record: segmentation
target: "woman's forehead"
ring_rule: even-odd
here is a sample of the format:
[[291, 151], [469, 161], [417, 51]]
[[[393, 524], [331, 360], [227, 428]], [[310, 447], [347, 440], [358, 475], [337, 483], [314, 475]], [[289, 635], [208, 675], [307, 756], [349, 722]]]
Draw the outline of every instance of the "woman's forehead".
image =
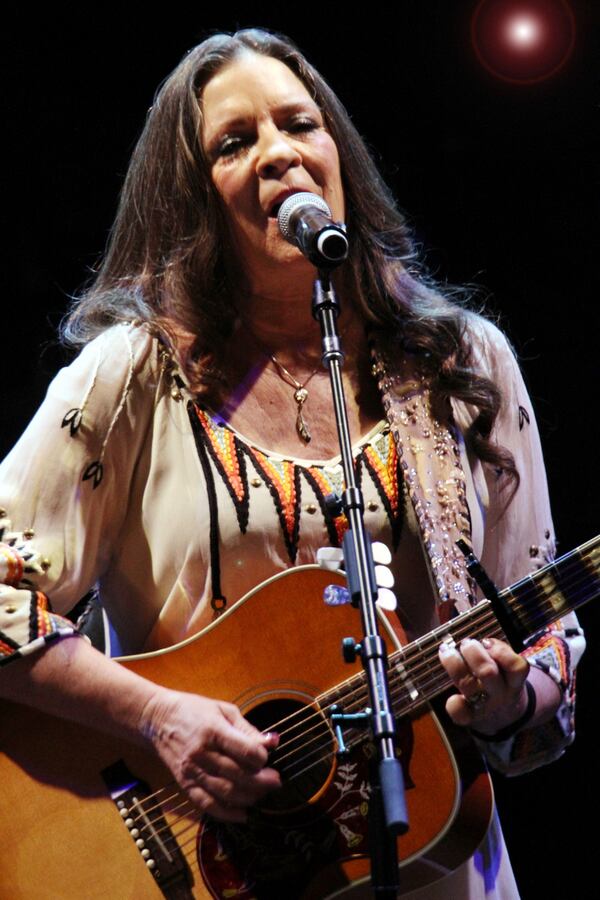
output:
[[224, 123], [233, 119], [250, 117], [257, 111], [265, 107], [317, 106], [302, 81], [283, 63], [277, 59], [252, 53], [248, 53], [237, 58], [216, 73], [206, 85], [202, 94], [202, 104], [205, 128], [220, 128]]

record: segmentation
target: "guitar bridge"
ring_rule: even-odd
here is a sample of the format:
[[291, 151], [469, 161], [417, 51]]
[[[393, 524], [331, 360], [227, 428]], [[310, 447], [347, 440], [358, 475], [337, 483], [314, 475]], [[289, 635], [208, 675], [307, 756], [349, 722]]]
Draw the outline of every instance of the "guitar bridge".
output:
[[192, 884], [191, 873], [162, 809], [159, 799], [161, 792], [152, 792], [147, 784], [133, 776], [124, 761], [120, 760], [102, 771], [101, 775], [117, 808], [124, 825], [127, 829], [147, 869], [152, 875], [165, 897], [172, 897], [175, 889], [179, 898], [192, 897], [191, 891], [184, 890]]

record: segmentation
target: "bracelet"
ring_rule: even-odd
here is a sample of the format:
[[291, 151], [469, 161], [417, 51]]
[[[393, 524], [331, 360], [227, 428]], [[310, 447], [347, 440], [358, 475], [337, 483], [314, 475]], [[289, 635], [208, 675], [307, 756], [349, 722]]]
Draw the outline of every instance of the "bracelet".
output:
[[529, 681], [525, 681], [525, 687], [527, 694], [527, 705], [525, 711], [516, 721], [495, 733], [490, 735], [479, 732], [473, 728], [469, 729], [472, 735], [478, 739], [485, 742], [500, 742], [505, 741], [512, 737], [523, 728], [533, 717], [535, 713], [537, 701], [535, 689]]

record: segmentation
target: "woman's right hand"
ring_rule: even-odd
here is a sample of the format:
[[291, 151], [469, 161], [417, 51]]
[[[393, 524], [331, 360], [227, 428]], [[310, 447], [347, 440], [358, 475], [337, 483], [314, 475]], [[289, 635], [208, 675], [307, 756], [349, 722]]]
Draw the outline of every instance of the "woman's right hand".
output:
[[262, 734], [245, 719], [235, 705], [210, 699], [202, 696], [159, 688], [144, 708], [140, 722], [140, 731], [152, 744], [177, 781], [200, 810], [224, 821], [245, 822], [248, 808], [281, 784], [279, 774], [273, 769], [266, 767], [269, 751], [277, 746], [278, 738], [277, 734]]

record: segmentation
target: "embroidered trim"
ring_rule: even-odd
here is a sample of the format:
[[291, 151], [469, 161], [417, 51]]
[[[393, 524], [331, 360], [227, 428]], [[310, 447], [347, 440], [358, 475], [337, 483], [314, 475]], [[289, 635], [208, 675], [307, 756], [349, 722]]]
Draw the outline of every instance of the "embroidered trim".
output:
[[518, 408], [519, 416], [519, 432], [523, 429], [525, 422], [530, 426], [530, 417], [528, 411], [520, 404]]
[[[134, 363], [133, 350], [128, 330], [136, 325], [132, 322], [127, 329], [121, 330], [127, 346], [129, 367], [126, 380], [121, 395], [119, 403], [112, 417], [101, 445], [98, 458], [88, 463], [85, 468], [82, 475], [82, 481], [92, 481], [94, 491], [102, 481], [104, 473], [103, 461], [108, 441], [127, 400], [133, 377]], [[102, 344], [99, 349], [92, 377], [80, 405], [69, 409], [61, 421], [61, 429], [69, 426], [70, 438], [75, 438], [82, 424], [85, 410], [97, 381], [102, 359]]]
[[[20, 644], [4, 632], [0, 630], [0, 665], [7, 663], [16, 657], [25, 656], [33, 652], [46, 643], [61, 636], [76, 635], [77, 631], [69, 620], [51, 612], [50, 604], [45, 594], [38, 591], [29, 591], [29, 609], [26, 601], [19, 600], [21, 611], [15, 610], [17, 616], [22, 615], [23, 627], [19, 636]], [[5, 606], [10, 605], [10, 596]]]
[[247, 528], [249, 515], [249, 496], [244, 446], [234, 433], [224, 425], [219, 425], [203, 410], [192, 402], [192, 408], [201, 427], [197, 431], [197, 437], [201, 440], [208, 451], [223, 481], [226, 485], [235, 507], [240, 531], [244, 534]]
[[17, 659], [31, 655], [37, 652], [47, 645], [63, 637], [82, 637], [72, 626], [58, 628], [50, 634], [37, 638], [30, 643], [10, 652], [10, 655], [4, 655], [2, 639], [6, 640], [6, 636], [0, 633], [0, 667], [10, 663]]
[[[334, 493], [339, 495], [343, 489], [343, 473], [341, 467], [335, 471], [313, 466], [301, 470], [304, 477], [310, 485], [316, 497], [327, 528], [328, 535], [331, 546], [338, 547], [342, 545], [343, 536], [348, 529], [348, 523], [345, 515], [333, 516], [326, 502], [327, 495]], [[359, 466], [356, 465], [356, 477], [358, 483], [359, 477]]]
[[[290, 560], [295, 563], [299, 545], [302, 489], [301, 478], [305, 479], [311, 487], [319, 505], [332, 546], [340, 546], [348, 525], [345, 516], [333, 516], [326, 503], [327, 494], [341, 493], [344, 488], [342, 466], [304, 466], [292, 460], [276, 459], [245, 443], [225, 424], [216, 422], [207, 411], [192, 403], [194, 422], [198, 422], [197, 436], [208, 451], [235, 505], [241, 532], [245, 534], [249, 516], [249, 493], [245, 458], [249, 459], [254, 468], [271, 493]], [[400, 488], [399, 461], [396, 446], [388, 428], [361, 448], [356, 458], [357, 484], [361, 484], [363, 467], [369, 471], [389, 521], [395, 547], [401, 534], [404, 512]]]
[[223, 595], [221, 585], [220, 554], [218, 514], [218, 505], [213, 474], [210, 464], [207, 447], [203, 437], [204, 432], [193, 402], [189, 401], [187, 405], [187, 409], [206, 484], [210, 521], [210, 531], [209, 535], [211, 568], [211, 582], [212, 588], [211, 607], [218, 616], [227, 606], [227, 598]]
[[19, 651], [19, 645], [8, 636], [4, 632], [0, 631], [0, 657], [11, 657], [15, 653]]
[[80, 406], [71, 409], [64, 415], [61, 425], [61, 429], [69, 425], [70, 436], [74, 438], [82, 423], [84, 411], [96, 383], [101, 359], [101, 347], [97, 355], [95, 367], [89, 384]]
[[0, 583], [16, 587], [29, 587], [32, 583], [24, 575], [43, 575], [51, 566], [51, 561], [43, 556], [34, 547], [31, 539], [36, 535], [31, 528], [21, 532], [12, 532], [12, 522], [5, 516], [0, 521]]
[[23, 576], [24, 568], [24, 561], [20, 554], [11, 547], [4, 543], [0, 545], [0, 582], [16, 587], [20, 582]]
[[571, 669], [569, 649], [566, 642], [554, 632], [562, 630], [562, 625], [560, 621], [552, 624], [549, 630], [542, 635], [534, 644], [526, 648], [522, 655], [528, 659], [529, 663], [539, 668], [547, 674], [564, 690], [568, 683]]
[[390, 432], [371, 444], [366, 446], [359, 457], [357, 469], [360, 470], [360, 465], [364, 465], [369, 471], [387, 515], [392, 529], [393, 549], [397, 549], [401, 534], [403, 519], [400, 508], [401, 496], [399, 488], [399, 460], [396, 447]]
[[287, 460], [278, 460], [272, 459], [255, 449], [246, 446], [244, 449], [269, 488], [274, 501], [290, 561], [295, 562], [298, 549], [301, 495], [300, 470], [296, 464]]

